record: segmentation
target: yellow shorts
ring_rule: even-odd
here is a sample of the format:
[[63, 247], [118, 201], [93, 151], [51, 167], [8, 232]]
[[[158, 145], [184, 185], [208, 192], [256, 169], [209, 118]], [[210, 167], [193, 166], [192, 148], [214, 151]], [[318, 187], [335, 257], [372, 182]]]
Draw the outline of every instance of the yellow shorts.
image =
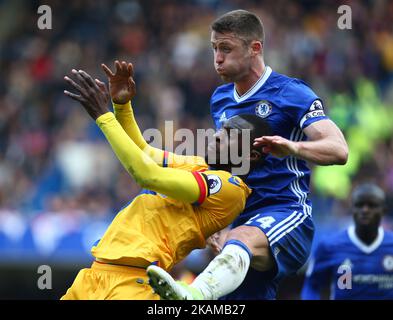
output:
[[148, 283], [148, 278], [146, 274], [146, 270], [142, 268], [115, 265], [93, 262], [91, 268], [82, 269], [78, 274], [73, 283], [61, 300], [104, 300], [108, 299], [113, 300], [158, 300], [161, 298], [158, 295], [153, 293], [152, 289]]

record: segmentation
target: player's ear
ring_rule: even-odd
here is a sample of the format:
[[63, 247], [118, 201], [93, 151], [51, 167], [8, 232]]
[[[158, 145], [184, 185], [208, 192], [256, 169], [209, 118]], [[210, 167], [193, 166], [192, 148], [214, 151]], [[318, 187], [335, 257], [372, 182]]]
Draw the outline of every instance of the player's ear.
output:
[[251, 42], [251, 49], [253, 54], [256, 55], [261, 55], [263, 50], [263, 44], [259, 41], [255, 41], [255, 40]]
[[250, 160], [251, 162], [255, 162], [259, 161], [262, 157], [262, 153], [254, 149], [251, 149], [250, 156]]

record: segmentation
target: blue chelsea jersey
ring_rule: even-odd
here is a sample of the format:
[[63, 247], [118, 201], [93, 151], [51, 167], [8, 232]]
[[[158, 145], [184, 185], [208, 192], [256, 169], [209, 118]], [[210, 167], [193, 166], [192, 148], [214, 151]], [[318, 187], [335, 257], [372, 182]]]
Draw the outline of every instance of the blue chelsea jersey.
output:
[[320, 295], [323, 288], [330, 285], [331, 291], [331, 299], [359, 300], [368, 299], [393, 299], [393, 233], [380, 227], [377, 238], [369, 245], [364, 244], [357, 236], [355, 231], [355, 227], [351, 226], [346, 230], [321, 242], [316, 248], [313, 257], [310, 262], [302, 292], [302, 299], [320, 299]]
[[[211, 113], [217, 129], [219, 129], [224, 121], [238, 114], [254, 114], [263, 118], [268, 122], [272, 130], [273, 135], [278, 135], [293, 141], [303, 141], [307, 139], [302, 130], [312, 123], [327, 118], [324, 113], [322, 101], [303, 81], [274, 72], [270, 67], [266, 67], [263, 75], [245, 94], [239, 96], [233, 83], [223, 85], [217, 88], [211, 98]], [[273, 207], [300, 210], [311, 216], [311, 204], [308, 198], [309, 189], [310, 171], [305, 161], [292, 157], [278, 158], [268, 154], [264, 165], [254, 169], [250, 174], [246, 181], [253, 191], [247, 202], [245, 210], [237, 221], [246, 221], [251, 215], [268, 210]]]

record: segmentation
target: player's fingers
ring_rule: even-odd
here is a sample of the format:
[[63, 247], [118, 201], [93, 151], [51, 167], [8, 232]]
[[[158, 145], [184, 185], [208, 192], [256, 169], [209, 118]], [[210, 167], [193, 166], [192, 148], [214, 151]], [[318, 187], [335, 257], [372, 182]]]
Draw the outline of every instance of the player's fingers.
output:
[[128, 73], [127, 64], [125, 61], [122, 61], [121, 66], [122, 73], [126, 74]]
[[84, 100], [82, 96], [80, 95], [75, 94], [70, 92], [66, 90], [64, 90], [64, 94], [73, 99], [74, 100], [78, 101], [79, 102], [84, 102]]
[[110, 68], [103, 63], [102, 62], [101, 66], [106, 75], [110, 78], [115, 76], [113, 72], [112, 72]]
[[262, 141], [273, 141], [274, 137], [275, 136], [263, 136], [259, 138], [255, 138], [258, 139], [260, 139]]
[[67, 76], [64, 77], [64, 78], [66, 82], [70, 84], [72, 86], [77, 90], [80, 92], [84, 91], [83, 90], [79, 84], [77, 84], [77, 83]]
[[107, 92], [107, 88], [105, 83], [97, 79], [95, 79], [95, 81], [100, 90], [105, 93]]
[[95, 83], [90, 75], [86, 72], [82, 70], [79, 70], [79, 75], [80, 73], [83, 78], [84, 78], [86, 82], [90, 87], [97, 88], [97, 87], [96, 83]]
[[128, 81], [129, 90], [133, 90], [135, 93], [136, 89], [136, 86], [134, 80], [131, 78], [129, 78]]
[[117, 59], [115, 62], [116, 74], [119, 74], [121, 71], [121, 66], [119, 61]]
[[132, 63], [128, 63], [127, 70], [128, 70], [128, 74], [132, 77], [134, 76], [134, 72], [133, 65]]
[[75, 76], [79, 83], [81, 87], [85, 88], [86, 89], [90, 88], [89, 87], [89, 86], [86, 81], [78, 71], [74, 69], [72, 69], [71, 73]]
[[267, 143], [265, 142], [267, 141], [265, 141], [261, 139], [254, 139], [253, 144], [255, 146], [259, 146]]

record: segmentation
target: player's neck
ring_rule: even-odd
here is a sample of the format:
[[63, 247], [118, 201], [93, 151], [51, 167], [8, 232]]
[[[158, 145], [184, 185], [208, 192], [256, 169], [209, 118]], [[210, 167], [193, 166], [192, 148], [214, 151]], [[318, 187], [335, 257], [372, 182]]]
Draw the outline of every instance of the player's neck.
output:
[[261, 78], [264, 73], [266, 69], [266, 67], [263, 60], [258, 60], [258, 62], [252, 66], [251, 70], [240, 80], [235, 82], [235, 88], [239, 96], [241, 96], [247, 92], [251, 87], [253, 87], [256, 82]]
[[375, 241], [378, 235], [379, 228], [378, 226], [374, 227], [366, 227], [356, 226], [355, 229], [356, 234], [359, 239], [364, 243], [368, 245], [369, 245]]

